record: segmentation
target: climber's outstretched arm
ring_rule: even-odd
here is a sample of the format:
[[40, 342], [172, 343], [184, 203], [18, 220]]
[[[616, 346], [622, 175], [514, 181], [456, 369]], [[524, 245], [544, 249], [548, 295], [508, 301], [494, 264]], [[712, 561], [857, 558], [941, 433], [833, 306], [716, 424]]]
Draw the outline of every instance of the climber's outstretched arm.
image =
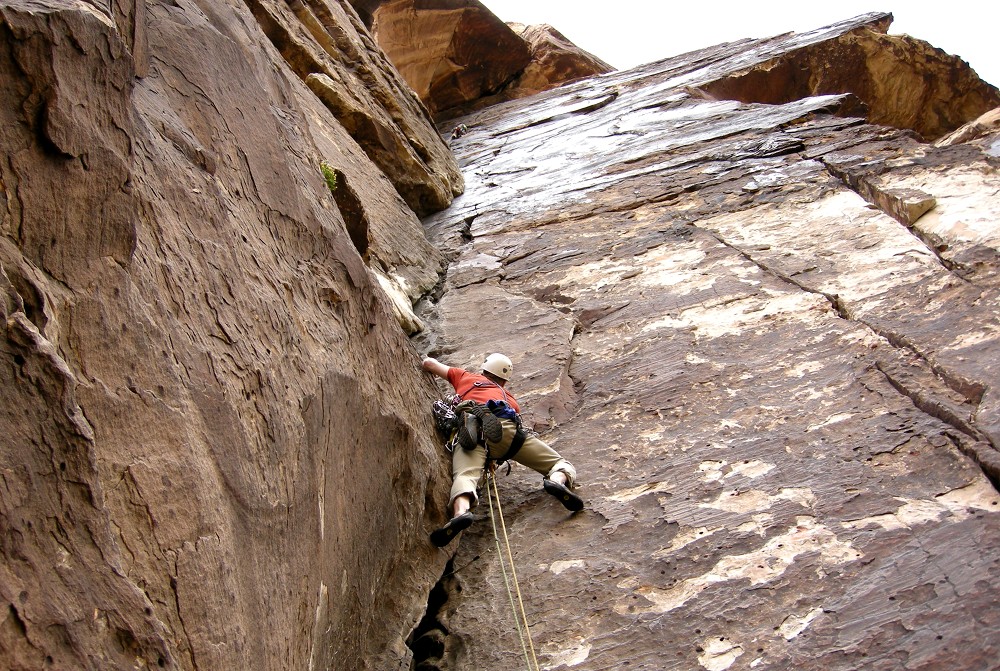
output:
[[430, 357], [428, 357], [423, 360], [422, 365], [422, 369], [446, 380], [447, 378], [449, 367]]

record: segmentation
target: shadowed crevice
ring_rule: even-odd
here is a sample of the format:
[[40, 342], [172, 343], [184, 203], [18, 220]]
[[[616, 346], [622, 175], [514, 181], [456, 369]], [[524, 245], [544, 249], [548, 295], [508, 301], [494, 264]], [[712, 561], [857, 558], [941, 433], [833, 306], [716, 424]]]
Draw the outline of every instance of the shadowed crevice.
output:
[[336, 176], [336, 185], [331, 191], [338, 208], [343, 216], [346, 228], [352, 242], [360, 255], [367, 261], [370, 243], [368, 218], [361, 200], [348, 182], [348, 178], [344, 172], [338, 169], [333, 169]]
[[407, 639], [406, 643], [413, 653], [410, 671], [449, 671], [456, 670], [455, 662], [462, 647], [461, 639], [450, 632], [447, 624], [447, 613], [456, 610], [454, 601], [458, 599], [462, 590], [462, 586], [453, 568], [454, 559], [450, 559], [446, 565], [442, 577], [429, 593], [427, 608], [423, 617]]

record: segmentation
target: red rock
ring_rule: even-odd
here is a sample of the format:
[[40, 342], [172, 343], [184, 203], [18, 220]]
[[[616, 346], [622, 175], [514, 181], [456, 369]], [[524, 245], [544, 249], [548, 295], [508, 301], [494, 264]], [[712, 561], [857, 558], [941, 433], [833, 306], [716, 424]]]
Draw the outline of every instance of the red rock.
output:
[[[497, 348], [515, 359], [511, 388], [527, 409], [525, 420], [578, 466], [586, 510], [571, 516], [522, 470], [500, 481], [504, 511], [538, 656], [548, 668], [912, 668], [987, 669], [998, 657], [1000, 377], [997, 128], [987, 116], [933, 147], [906, 130], [846, 116], [866, 91], [817, 96], [796, 88], [775, 104], [717, 98], [709, 89], [807, 47], [843, 48], [888, 16], [866, 16], [814, 33], [722, 45], [499, 104], [450, 123], [468, 130], [445, 147], [425, 110], [345, 2], [299, 1], [70, 3], [12, 0], [1, 8], [0, 198], [0, 664], [5, 668], [325, 669], [519, 668], [522, 650], [506, 617], [510, 602], [484, 520], [443, 553], [426, 536], [447, 517], [448, 465], [428, 412], [441, 389], [419, 371], [420, 349], [469, 367]], [[967, 81], [957, 72], [954, 116], [941, 95], [929, 106], [938, 117], [971, 123]]]
[[530, 52], [525, 42], [477, 0], [394, 0], [380, 4], [373, 14], [372, 30], [379, 44], [396, 68], [434, 115], [496, 92], [516, 77], [530, 61]]
[[393, 0], [382, 2], [354, 3], [360, 13], [370, 17], [370, 26], [379, 45], [437, 120], [444, 120], [488, 105], [537, 93], [581, 77], [608, 72], [613, 68], [594, 56], [580, 49], [550, 26], [506, 25], [477, 0]]
[[531, 53], [531, 61], [507, 92], [507, 98], [512, 99], [531, 95], [585, 77], [612, 72], [614, 68], [599, 58], [579, 48], [553, 27], [545, 24], [539, 25], [507, 24], [528, 43]]
[[[797, 37], [799, 44], [771, 56], [764, 47], [746, 67], [703, 87], [709, 95], [718, 98], [777, 104], [812, 95], [853, 93], [864, 106], [867, 119], [873, 123], [912, 129], [928, 140], [936, 139], [1000, 104], [1000, 90], [981, 80], [960, 57], [949, 55], [924, 41], [905, 35], [886, 35], [893, 16], [873, 13], [870, 19], [845, 32], [838, 30], [842, 23]], [[830, 40], [832, 32], [840, 33]]]
[[[234, 3], [84, 3], [11, 1], [0, 8], [0, 71], [3, 79], [0, 250], [0, 667], [6, 669], [166, 669], [333, 668], [348, 658], [357, 669], [393, 669], [410, 654], [404, 643], [445, 560], [425, 539], [444, 512], [425, 503], [426, 491], [449, 486], [434, 437], [423, 430], [430, 387], [421, 377], [382, 283], [408, 303], [435, 286], [441, 255], [427, 243], [413, 209], [426, 211], [448, 204], [462, 176], [420, 104], [380, 53], [355, 16], [334, 3]], [[333, 192], [319, 168], [328, 163], [337, 177]], [[366, 459], [380, 465], [363, 476], [354, 469]], [[390, 389], [377, 369], [407, 383]]]

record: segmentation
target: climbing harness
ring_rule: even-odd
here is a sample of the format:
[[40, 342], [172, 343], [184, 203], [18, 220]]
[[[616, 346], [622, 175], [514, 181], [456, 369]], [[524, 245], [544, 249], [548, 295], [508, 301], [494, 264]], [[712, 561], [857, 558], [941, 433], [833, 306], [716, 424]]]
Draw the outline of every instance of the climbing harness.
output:
[[[530, 631], [517, 578], [509, 539], [503, 517], [495, 475], [495, 469], [491, 466], [487, 471], [487, 497], [489, 502], [491, 522], [505, 583], [512, 609], [528, 671], [539, 671], [539, 667], [530, 635]], [[505, 564], [496, 521], [499, 518], [510, 570], [510, 577]], [[493, 499], [495, 495], [496, 501], [496, 514], [494, 514]], [[516, 606], [514, 599], [515, 592], [517, 600]], [[492, 491], [489, 489], [492, 482]], [[513, 583], [514, 590], [510, 589]]]
[[516, 420], [516, 430], [510, 445], [505, 454], [494, 460], [500, 465], [514, 458], [520, 450], [524, 443], [527, 437], [527, 433], [523, 429], [519, 416]]
[[[503, 428], [498, 420], [507, 419], [515, 422], [516, 428], [506, 452], [500, 457], [492, 459], [500, 465], [514, 458], [523, 445], [528, 434], [522, 427], [521, 418], [512, 405], [513, 400], [502, 386], [491, 381], [475, 381], [465, 392], [455, 393], [450, 399], [433, 401], [432, 409], [436, 428], [445, 440], [445, 449], [452, 453], [457, 445], [469, 451], [479, 445], [488, 443], [499, 444], [503, 436]], [[488, 400], [485, 405], [474, 401], [465, 401], [462, 396], [473, 389], [483, 387], [497, 387], [504, 399]], [[478, 421], [478, 431], [473, 431], [472, 427], [477, 426], [476, 422], [467, 422], [468, 415], [474, 415]]]
[[[520, 415], [514, 409], [511, 398], [502, 386], [494, 382], [479, 380], [463, 393], [469, 393], [473, 388], [490, 387], [497, 387], [503, 396], [503, 400], [488, 400], [485, 407], [495, 416], [501, 419], [508, 419], [515, 422], [516, 428], [512, 441], [507, 451], [503, 456], [493, 459], [499, 466], [514, 458], [525, 442], [527, 435], [522, 426]], [[461, 394], [456, 394], [456, 399], [461, 399]]]

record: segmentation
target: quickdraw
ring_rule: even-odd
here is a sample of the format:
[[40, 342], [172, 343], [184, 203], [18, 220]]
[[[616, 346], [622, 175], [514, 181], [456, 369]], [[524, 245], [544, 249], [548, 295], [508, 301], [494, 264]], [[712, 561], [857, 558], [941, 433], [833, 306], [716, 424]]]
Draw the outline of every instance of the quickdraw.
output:
[[435, 400], [432, 405], [432, 412], [434, 419], [436, 429], [445, 441], [445, 447], [448, 452], [452, 452], [457, 442], [457, 435], [461, 422], [454, 409], [454, 403], [441, 400]]

